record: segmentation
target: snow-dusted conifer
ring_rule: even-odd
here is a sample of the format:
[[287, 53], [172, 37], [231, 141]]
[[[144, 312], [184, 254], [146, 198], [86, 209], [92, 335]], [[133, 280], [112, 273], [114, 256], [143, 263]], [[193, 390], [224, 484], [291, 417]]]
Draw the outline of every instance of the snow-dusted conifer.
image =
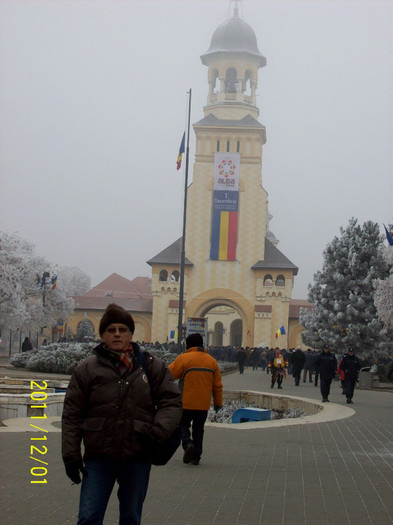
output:
[[[377, 310], [377, 314], [384, 324], [387, 331], [389, 330], [393, 330], [393, 246], [389, 245], [384, 247], [383, 252], [385, 260], [390, 268], [388, 276], [384, 279], [377, 279], [373, 282], [375, 290], [374, 302]], [[390, 230], [392, 233], [393, 228], [390, 226]]]
[[300, 323], [307, 329], [302, 338], [307, 345], [317, 348], [324, 344], [329, 344], [332, 350], [338, 352], [345, 351], [350, 345], [366, 352], [384, 348], [389, 334], [383, 334], [383, 324], [378, 317], [374, 301], [374, 293], [373, 280], [378, 279], [385, 279], [388, 274], [388, 265], [383, 256], [383, 247], [379, 227], [376, 223], [369, 221], [360, 226], [353, 217], [345, 229], [340, 229], [341, 237], [335, 237], [325, 250], [322, 270], [315, 273], [313, 284], [309, 285], [308, 299], [312, 304], [312, 311], [302, 309], [300, 315]]

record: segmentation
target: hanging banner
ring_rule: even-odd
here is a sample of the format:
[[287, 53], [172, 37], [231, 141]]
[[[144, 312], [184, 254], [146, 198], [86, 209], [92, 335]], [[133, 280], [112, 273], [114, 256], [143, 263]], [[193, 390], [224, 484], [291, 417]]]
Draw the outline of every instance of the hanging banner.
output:
[[232, 260], [236, 260], [236, 253], [238, 222], [238, 212], [240, 153], [216, 153], [214, 161], [214, 178], [212, 212], [211, 243], [210, 259], [227, 261]]

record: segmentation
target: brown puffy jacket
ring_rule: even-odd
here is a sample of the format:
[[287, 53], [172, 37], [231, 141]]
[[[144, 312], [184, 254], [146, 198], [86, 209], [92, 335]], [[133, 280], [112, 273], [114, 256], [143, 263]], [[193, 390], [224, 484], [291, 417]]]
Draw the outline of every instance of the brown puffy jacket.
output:
[[170, 364], [169, 368], [174, 378], [180, 380], [183, 397], [183, 408], [191, 410], [209, 410], [213, 394], [214, 407], [222, 407], [222, 392], [223, 388], [220, 371], [216, 360], [201, 347], [193, 347], [178, 356], [175, 361]]
[[62, 419], [62, 455], [65, 463], [82, 460], [81, 445], [82, 439], [85, 447], [83, 459], [102, 458], [116, 460], [145, 459], [144, 446], [151, 439], [161, 442], [166, 440], [172, 433], [180, 421], [182, 409], [180, 392], [164, 362], [145, 352], [145, 360], [154, 397], [157, 407], [153, 403], [149, 384], [145, 374], [139, 363], [139, 346], [132, 342], [135, 354], [133, 370], [125, 377], [121, 377], [115, 365], [107, 357], [102, 344], [94, 349], [94, 354], [85, 360], [75, 369], [68, 386], [65, 398]]

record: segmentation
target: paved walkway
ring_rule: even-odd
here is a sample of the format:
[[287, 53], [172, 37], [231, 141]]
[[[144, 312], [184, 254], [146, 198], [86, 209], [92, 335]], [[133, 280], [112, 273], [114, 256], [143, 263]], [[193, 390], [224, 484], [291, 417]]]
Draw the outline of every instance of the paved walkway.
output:
[[[208, 426], [205, 433], [205, 450], [200, 466], [183, 465], [181, 450], [166, 467], [153, 467], [142, 521], [143, 525], [347, 525], [393, 525], [393, 393], [386, 391], [355, 390], [353, 413], [344, 402], [338, 382], [332, 384], [331, 402], [326, 407], [331, 416], [324, 419], [317, 416], [307, 418], [308, 422], [296, 421], [276, 423], [243, 430]], [[27, 425], [12, 429], [0, 429], [1, 457], [1, 523], [16, 525], [55, 525], [76, 524], [79, 488], [72, 485], [65, 476], [60, 454], [60, 432], [56, 422], [46, 441], [31, 441], [32, 437], [45, 434], [26, 432]], [[243, 375], [236, 373], [224, 377], [225, 390], [251, 390], [320, 400], [319, 389], [306, 382], [295, 388], [292, 377], [286, 380], [282, 391], [270, 390], [270, 375], [247, 368]], [[41, 464], [30, 459], [30, 445], [47, 446], [47, 452], [41, 458], [48, 463], [47, 484], [31, 484], [30, 468]], [[108, 507], [105, 525], [117, 525], [117, 500], [114, 492]], [[9, 370], [0, 366], [0, 375], [12, 375]]]

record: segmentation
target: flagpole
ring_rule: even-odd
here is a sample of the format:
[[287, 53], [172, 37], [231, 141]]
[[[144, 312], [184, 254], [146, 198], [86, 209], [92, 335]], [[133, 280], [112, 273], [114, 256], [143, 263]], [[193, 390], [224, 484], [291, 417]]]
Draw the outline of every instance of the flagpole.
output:
[[183, 314], [184, 281], [185, 265], [185, 250], [186, 228], [187, 197], [188, 176], [189, 156], [189, 147], [190, 125], [191, 101], [191, 87], [189, 91], [188, 112], [187, 137], [185, 172], [184, 206], [183, 207], [183, 229], [181, 251], [180, 279], [179, 302], [178, 331], [177, 341], [179, 354], [182, 350], [181, 342], [182, 340]]

